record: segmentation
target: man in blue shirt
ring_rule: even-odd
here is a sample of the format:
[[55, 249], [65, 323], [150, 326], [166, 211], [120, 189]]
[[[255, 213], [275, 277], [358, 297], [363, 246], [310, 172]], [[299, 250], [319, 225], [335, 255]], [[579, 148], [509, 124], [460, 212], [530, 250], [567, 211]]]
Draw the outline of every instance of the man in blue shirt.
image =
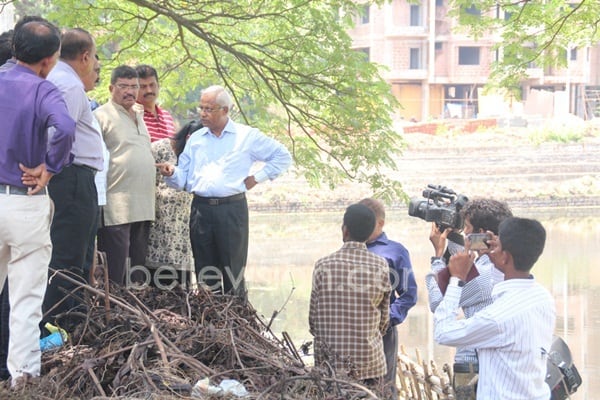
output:
[[[245, 193], [259, 183], [274, 179], [286, 170], [291, 165], [291, 155], [283, 145], [254, 128], [234, 122], [230, 117], [233, 102], [228, 92], [222, 86], [212, 86], [202, 91], [199, 109], [201, 122], [204, 127], [191, 136], [179, 158], [177, 167], [166, 163], [158, 165], [161, 174], [167, 177], [165, 181], [168, 186], [194, 193], [190, 219], [190, 237], [198, 282], [204, 281], [211, 289], [246, 297], [244, 277], [248, 247], [248, 211]], [[251, 176], [249, 172], [256, 162], [263, 162], [264, 166]]]
[[401, 244], [389, 239], [383, 230], [385, 223], [385, 210], [383, 204], [376, 199], [366, 198], [359, 202], [368, 207], [376, 214], [376, 224], [373, 232], [367, 241], [367, 248], [372, 252], [386, 259], [390, 268], [390, 280], [392, 284], [392, 291], [390, 301], [390, 324], [383, 338], [387, 369], [385, 380], [391, 391], [391, 399], [398, 400], [398, 391], [396, 385], [396, 378], [398, 339], [396, 326], [404, 321], [408, 312], [417, 302], [417, 286], [412, 267], [408, 250]]
[[[70, 152], [74, 140], [75, 122], [71, 119], [59, 90], [51, 82], [44, 80], [57, 62], [60, 43], [60, 34], [57, 28], [46, 21], [27, 22], [14, 33], [13, 46], [17, 63], [13, 68], [0, 73], [0, 113], [3, 117], [3, 122], [0, 126], [0, 228], [0, 287], [8, 278], [10, 290], [9, 297], [11, 309], [9, 322], [10, 336], [7, 364], [12, 380], [12, 386], [18, 386], [32, 376], [39, 376], [41, 368], [41, 358], [39, 348], [39, 323], [42, 317], [41, 307], [45, 291], [51, 248], [49, 228], [52, 217], [52, 203], [47, 194], [46, 187], [51, 177], [71, 161]], [[52, 126], [55, 130], [54, 136], [48, 141], [47, 130]]]

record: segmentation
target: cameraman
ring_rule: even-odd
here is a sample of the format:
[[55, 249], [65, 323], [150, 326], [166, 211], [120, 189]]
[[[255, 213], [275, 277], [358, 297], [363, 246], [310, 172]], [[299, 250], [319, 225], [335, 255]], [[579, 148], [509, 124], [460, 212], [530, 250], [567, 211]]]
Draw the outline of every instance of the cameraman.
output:
[[[478, 252], [474, 265], [470, 270], [463, 288], [459, 304], [464, 314], [465, 318], [469, 318], [476, 312], [491, 304], [492, 300], [491, 292], [494, 284], [504, 279], [502, 273], [495, 268], [488, 255], [489, 250], [483, 250]], [[443, 299], [450, 277], [447, 265], [447, 261], [450, 255], [462, 250], [462, 246], [448, 240], [448, 234], [453, 230], [449, 228], [441, 232], [436, 223], [433, 223], [430, 235], [430, 240], [434, 248], [435, 255], [431, 260], [431, 272], [426, 275], [426, 283], [431, 312], [434, 312]], [[505, 219], [512, 216], [512, 212], [506, 203], [490, 199], [479, 198], [468, 202], [459, 210], [464, 220], [464, 234], [492, 232], [497, 236], [499, 224]], [[462, 347], [458, 347], [455, 355], [453, 368], [454, 374], [453, 386], [457, 400], [468, 400], [475, 399], [475, 378], [478, 372], [478, 361], [476, 349]]]

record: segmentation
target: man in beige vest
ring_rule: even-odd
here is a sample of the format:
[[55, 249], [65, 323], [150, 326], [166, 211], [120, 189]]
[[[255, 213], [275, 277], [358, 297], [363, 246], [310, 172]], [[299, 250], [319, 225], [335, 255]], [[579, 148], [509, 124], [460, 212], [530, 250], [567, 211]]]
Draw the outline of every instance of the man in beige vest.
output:
[[101, 127], [103, 137], [110, 154], [110, 161], [107, 178], [107, 201], [103, 211], [103, 226], [98, 233], [98, 249], [106, 252], [110, 279], [116, 283], [127, 284], [131, 282], [131, 272], [143, 267], [146, 256], [150, 223], [154, 220], [155, 210], [155, 167], [150, 145], [150, 138], [143, 120], [142, 114], [134, 109], [139, 88], [138, 75], [134, 68], [127, 66], [119, 66], [112, 72], [110, 86], [111, 100], [94, 111], [95, 115]]

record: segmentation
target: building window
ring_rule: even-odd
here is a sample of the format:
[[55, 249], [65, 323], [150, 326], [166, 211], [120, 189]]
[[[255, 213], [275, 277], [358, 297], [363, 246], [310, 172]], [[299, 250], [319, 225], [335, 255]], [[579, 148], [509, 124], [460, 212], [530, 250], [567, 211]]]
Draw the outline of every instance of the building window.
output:
[[360, 14], [360, 23], [363, 24], [368, 24], [370, 21], [370, 5], [368, 4], [364, 4]]
[[418, 4], [411, 4], [410, 7], [410, 26], [420, 26], [422, 25], [421, 20], [421, 6]]
[[358, 48], [354, 50], [363, 53], [365, 56], [367, 61], [370, 61], [370, 48], [367, 47], [363, 48]]
[[570, 51], [570, 61], [576, 61], [577, 59], [577, 48], [571, 48]]
[[441, 51], [443, 48], [443, 43], [441, 42], [435, 42], [435, 50], [437, 51]]
[[468, 47], [459, 47], [459, 60], [458, 65], [479, 65], [480, 53], [480, 47]]
[[443, 6], [444, 4], [444, 0], [436, 0], [436, 6], [439, 7]]
[[464, 12], [467, 14], [479, 17], [481, 16], [481, 10], [476, 7], [473, 5], [469, 6], [471, 7], [465, 8], [464, 7]]
[[421, 53], [420, 48], [411, 48], [410, 51], [410, 64], [409, 69], [421, 69]]

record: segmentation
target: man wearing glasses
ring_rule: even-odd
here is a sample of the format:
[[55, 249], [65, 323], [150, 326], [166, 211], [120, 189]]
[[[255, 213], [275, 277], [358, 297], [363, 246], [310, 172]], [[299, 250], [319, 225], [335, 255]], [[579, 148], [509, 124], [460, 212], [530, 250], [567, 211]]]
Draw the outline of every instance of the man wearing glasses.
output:
[[[179, 158], [177, 167], [166, 163], [157, 165], [169, 186], [194, 193], [190, 219], [190, 233], [196, 273], [199, 282], [204, 282], [214, 291], [232, 294], [245, 298], [247, 294], [244, 279], [244, 269], [246, 265], [248, 246], [248, 210], [245, 192], [251, 189], [258, 183], [275, 179], [291, 165], [291, 154], [281, 143], [265, 135], [257, 129], [234, 122], [229, 116], [233, 103], [228, 92], [222, 86], [210, 86], [202, 92], [198, 109], [203, 127], [191, 136]], [[250, 170], [255, 162], [264, 162], [263, 167], [250, 176]]]
[[103, 224], [98, 233], [98, 249], [106, 252], [110, 280], [120, 284], [128, 284], [131, 270], [144, 265], [147, 252], [147, 246], [150, 223], [154, 220], [155, 210], [155, 167], [150, 145], [150, 138], [143, 120], [142, 112], [134, 108], [139, 88], [138, 75], [134, 68], [124, 65], [118, 67], [112, 72], [110, 86], [111, 100], [94, 111], [95, 115], [101, 127], [103, 137], [110, 155], [110, 160], [107, 177], [106, 205], [103, 210]]
[[[71, 272], [71, 277], [78, 277], [85, 282], [83, 270], [84, 261], [89, 243], [95, 239], [94, 223], [98, 213], [97, 194], [94, 178], [96, 172], [103, 169], [102, 138], [95, 122], [86, 92], [94, 89], [99, 65], [94, 38], [86, 31], [79, 28], [64, 30], [61, 37], [61, 56], [56, 66], [46, 78], [56, 85], [61, 92], [66, 103], [71, 117], [76, 121], [75, 141], [71, 152], [74, 156], [73, 163], [54, 176], [47, 188], [54, 203], [55, 211], [51, 229], [52, 249], [51, 268]], [[53, 323], [56, 316], [74, 307], [77, 303], [71, 298], [65, 299], [65, 293], [73, 290], [75, 285], [57, 276], [49, 280], [43, 307], [45, 316], [44, 321]]]

